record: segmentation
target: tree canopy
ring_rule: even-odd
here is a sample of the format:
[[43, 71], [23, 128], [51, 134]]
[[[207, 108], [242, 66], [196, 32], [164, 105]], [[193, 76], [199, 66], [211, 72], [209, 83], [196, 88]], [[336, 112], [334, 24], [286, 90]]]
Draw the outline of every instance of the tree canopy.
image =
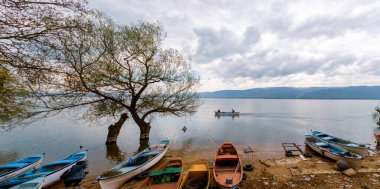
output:
[[46, 60], [37, 47], [51, 45], [49, 41], [56, 36], [61, 34], [69, 30], [76, 30], [82, 28], [76, 20], [78, 15], [90, 15], [92, 11], [86, 9], [86, 1], [78, 0], [2, 0], [0, 3], [0, 82], [1, 86], [0, 103], [0, 121], [5, 122], [20, 117], [25, 117], [32, 106], [32, 94], [36, 91], [29, 91], [29, 83], [35, 84], [37, 78], [43, 78], [48, 69], [40, 64]]
[[3, 13], [3, 26], [0, 37], [1, 60], [9, 75], [15, 76], [19, 83], [23, 84], [38, 102], [38, 112], [48, 112], [83, 106], [88, 106], [86, 117], [98, 117], [111, 116], [120, 117], [118, 124], [122, 126], [129, 113], [140, 128], [141, 134], [140, 139], [147, 139], [149, 135], [151, 118], [155, 115], [170, 115], [180, 116], [193, 113], [199, 105], [197, 90], [199, 83], [199, 78], [192, 68], [190, 62], [185, 59], [181, 53], [174, 49], [164, 48], [163, 43], [166, 36], [162, 26], [158, 23], [139, 22], [129, 26], [116, 24], [108, 17], [100, 12], [87, 9], [84, 1], [55, 0], [57, 1], [16, 1], [2, 2], [2, 6], [6, 9]]

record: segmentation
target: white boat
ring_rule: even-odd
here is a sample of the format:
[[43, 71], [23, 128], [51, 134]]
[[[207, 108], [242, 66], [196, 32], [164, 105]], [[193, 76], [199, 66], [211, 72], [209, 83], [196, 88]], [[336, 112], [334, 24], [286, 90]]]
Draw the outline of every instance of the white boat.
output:
[[42, 162], [45, 155], [45, 153], [43, 153], [38, 155], [29, 157], [15, 161], [8, 163], [5, 164], [0, 166], [0, 183], [1, 183], [18, 175], [33, 168], [40, 166]]
[[127, 181], [137, 175], [145, 171], [150, 168], [162, 159], [165, 155], [169, 148], [168, 143], [169, 145], [169, 140], [164, 140], [159, 143], [161, 144], [154, 145], [149, 147], [137, 154], [131, 157], [126, 161], [122, 163], [98, 177], [99, 183], [102, 189], [117, 189], [123, 185]]
[[215, 111], [215, 116], [239, 116], [240, 114], [240, 112], [225, 112]]
[[308, 146], [315, 151], [324, 156], [337, 161], [339, 160], [343, 160], [350, 164], [351, 165], [353, 169], [357, 170], [360, 168], [362, 163], [363, 157], [357, 154], [348, 151], [344, 149], [334, 145], [326, 142], [314, 136], [305, 134], [305, 142], [307, 146]]
[[41, 189], [44, 181], [45, 180], [45, 176], [41, 176], [43, 177], [39, 177], [35, 179], [29, 181], [13, 187], [9, 189]]
[[368, 155], [369, 147], [363, 144], [361, 144], [350, 141], [340, 138], [324, 133], [315, 130], [311, 130], [313, 136], [320, 138], [320, 139], [337, 146], [345, 149], [351, 152], [353, 152], [363, 157], [365, 157]]
[[15, 186], [24, 183], [42, 176], [45, 176], [45, 180], [42, 185], [42, 187], [45, 187], [50, 185], [60, 180], [61, 176], [67, 171], [71, 169], [75, 164], [86, 159], [87, 155], [87, 150], [81, 152], [79, 152], [68, 157], [64, 159], [56, 161], [26, 172], [7, 181], [1, 184], [0, 183], [0, 188], [7, 188]]

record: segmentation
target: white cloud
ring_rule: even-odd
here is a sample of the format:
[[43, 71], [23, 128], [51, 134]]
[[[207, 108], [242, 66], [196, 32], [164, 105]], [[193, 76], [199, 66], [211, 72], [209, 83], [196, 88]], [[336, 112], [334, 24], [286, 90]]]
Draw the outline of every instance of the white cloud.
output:
[[367, 0], [359, 1], [350, 0], [344, 1], [331, 1], [327, 0], [317, 1], [256, 1], [246, 0], [236, 1], [218, 0], [198, 1], [194, 0], [184, 1], [174, 1], [136, 0], [132, 1], [118, 0], [90, 0], [90, 6], [103, 11], [122, 24], [130, 24], [141, 20], [162, 22], [168, 34], [165, 45], [180, 50], [186, 56], [191, 58], [202, 79], [201, 91], [208, 91], [226, 89], [238, 89], [275, 86], [336, 86], [359, 85], [380, 85], [380, 52], [377, 47], [380, 42], [380, 2]]

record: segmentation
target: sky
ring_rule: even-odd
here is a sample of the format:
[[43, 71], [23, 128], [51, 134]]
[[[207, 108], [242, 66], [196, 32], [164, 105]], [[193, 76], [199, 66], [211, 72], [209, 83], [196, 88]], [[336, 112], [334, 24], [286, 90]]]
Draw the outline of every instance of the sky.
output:
[[162, 24], [167, 34], [164, 47], [177, 49], [192, 63], [193, 67], [200, 76], [201, 84], [199, 91], [211, 91], [231, 89], [245, 89], [263, 87], [285, 87], [338, 86], [380, 85], [380, 1], [370, 0], [341, 0], [335, 1], [327, 0], [293, 1], [251, 0], [189, 0], [183, 1], [169, 0], [89, 0], [89, 6], [103, 11], [118, 23], [130, 25], [139, 21], [158, 22]]

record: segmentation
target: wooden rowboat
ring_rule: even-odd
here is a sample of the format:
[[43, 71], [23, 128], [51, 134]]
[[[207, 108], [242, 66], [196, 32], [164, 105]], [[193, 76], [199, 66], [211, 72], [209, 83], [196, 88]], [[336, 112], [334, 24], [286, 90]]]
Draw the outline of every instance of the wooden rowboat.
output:
[[191, 166], [181, 182], [179, 189], [207, 189], [209, 186], [211, 178], [210, 177], [210, 173], [209, 169], [208, 162], [204, 160], [201, 160], [193, 162]]
[[217, 151], [216, 157], [215, 157], [213, 173], [216, 182], [219, 187], [225, 189], [234, 189], [238, 187], [240, 182], [241, 182], [243, 175], [243, 171], [240, 160], [239, 154], [238, 154], [236, 149], [231, 142], [226, 141], [225, 143], [221, 145]]
[[44, 181], [45, 180], [45, 176], [41, 176], [43, 177], [39, 177], [35, 179], [29, 181], [13, 187], [9, 189], [41, 189]]
[[20, 175], [15, 177], [0, 185], [0, 188], [7, 188], [21, 184], [30, 181], [39, 177], [45, 176], [45, 179], [41, 187], [45, 187], [50, 185], [60, 180], [61, 176], [67, 171], [71, 169], [75, 164], [86, 159], [87, 155], [87, 150], [84, 151], [80, 152], [79, 152], [68, 157], [67, 158], [56, 161], [26, 172]]
[[324, 156], [337, 161], [339, 160], [343, 160], [350, 164], [351, 165], [353, 169], [358, 170], [361, 166], [363, 158], [363, 157], [355, 153], [351, 152], [348, 151], [344, 149], [329, 143], [314, 136], [305, 134], [305, 144], [318, 153]]
[[182, 167], [183, 169], [182, 160], [180, 159], [172, 159], [162, 165], [155, 170], [150, 173], [148, 177], [137, 188], [142, 189], [176, 189], [180, 186], [180, 182], [182, 177]]
[[363, 144], [360, 144], [350, 141], [340, 138], [324, 133], [315, 130], [311, 130], [313, 136], [317, 137], [322, 140], [324, 141], [332, 144], [345, 149], [351, 152], [353, 152], [363, 157], [365, 157], [368, 155], [369, 147]]
[[24, 172], [36, 167], [40, 166], [40, 165], [42, 162], [45, 155], [45, 153], [43, 153], [38, 155], [29, 157], [19, 160], [8, 163], [0, 166], [0, 183], [12, 178]]
[[120, 164], [98, 177], [98, 180], [102, 189], [116, 189], [123, 185], [126, 181], [141, 173], [150, 168], [162, 159], [165, 155], [169, 148], [168, 143], [169, 145], [169, 140], [163, 140], [159, 144], [151, 146], [145, 149], [139, 153], [131, 157], [126, 161]]

